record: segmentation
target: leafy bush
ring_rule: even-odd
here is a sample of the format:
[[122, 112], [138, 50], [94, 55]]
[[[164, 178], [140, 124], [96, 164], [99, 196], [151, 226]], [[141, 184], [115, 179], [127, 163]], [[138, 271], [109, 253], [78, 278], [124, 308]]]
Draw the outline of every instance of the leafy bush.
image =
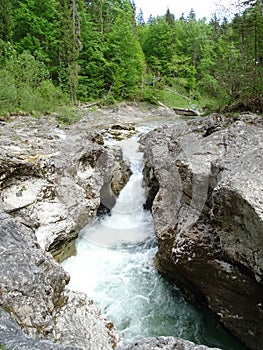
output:
[[59, 87], [55, 87], [51, 80], [48, 79], [48, 75], [46, 67], [42, 62], [35, 59], [32, 55], [27, 52], [24, 52], [19, 55], [15, 53], [6, 63], [4, 68], [0, 69], [0, 115], [6, 115], [11, 112], [17, 112], [21, 111], [36, 115], [47, 113], [55, 112], [59, 106], [68, 104], [69, 100], [68, 96], [64, 94]]
[[14, 77], [7, 70], [3, 69], [1, 70], [0, 71], [0, 114], [6, 114], [6, 112], [12, 110], [13, 106], [16, 104], [17, 98], [17, 91]]

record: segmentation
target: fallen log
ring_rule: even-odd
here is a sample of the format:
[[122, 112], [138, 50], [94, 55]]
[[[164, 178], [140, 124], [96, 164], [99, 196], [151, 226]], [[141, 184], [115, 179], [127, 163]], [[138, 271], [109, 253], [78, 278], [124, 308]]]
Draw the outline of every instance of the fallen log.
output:
[[96, 102], [89, 103], [80, 105], [80, 108], [83, 109], [87, 109], [95, 106], [99, 106], [100, 105], [100, 101], [96, 101]]
[[191, 109], [178, 108], [174, 107], [172, 109], [174, 110], [177, 115], [188, 116], [198, 116], [200, 115], [199, 111]]

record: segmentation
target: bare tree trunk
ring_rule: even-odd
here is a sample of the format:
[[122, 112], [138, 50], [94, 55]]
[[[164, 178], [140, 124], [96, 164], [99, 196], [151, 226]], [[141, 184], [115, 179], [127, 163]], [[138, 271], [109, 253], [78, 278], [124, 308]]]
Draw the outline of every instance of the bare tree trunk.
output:
[[78, 78], [78, 72], [79, 68], [77, 62], [78, 54], [81, 48], [80, 33], [80, 19], [79, 17], [77, 0], [72, 0], [72, 26], [73, 44], [71, 56], [72, 54], [72, 56], [69, 61], [68, 68], [68, 77], [72, 102], [72, 103], [76, 103], [77, 92]]
[[104, 29], [103, 14], [103, 0], [101, 0], [100, 3], [100, 18], [101, 32], [102, 34], [104, 33]]

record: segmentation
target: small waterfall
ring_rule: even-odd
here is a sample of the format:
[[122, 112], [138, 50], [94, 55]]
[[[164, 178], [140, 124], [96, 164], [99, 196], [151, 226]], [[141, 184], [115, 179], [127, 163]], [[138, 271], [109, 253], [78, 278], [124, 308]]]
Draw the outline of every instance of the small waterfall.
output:
[[128, 246], [142, 243], [148, 238], [153, 236], [153, 227], [151, 214], [143, 209], [143, 205], [145, 202], [145, 194], [142, 185], [142, 153], [136, 152], [132, 152], [136, 143], [136, 139], [130, 139], [122, 142], [121, 144], [127, 146], [123, 149], [129, 151], [129, 159], [131, 166], [132, 174], [128, 182], [121, 192], [114, 207], [111, 211], [110, 215], [107, 215], [102, 218], [97, 218], [94, 222], [83, 229], [80, 233], [81, 238], [99, 246], [113, 248], [115, 247]]
[[165, 281], [157, 272], [154, 266], [153, 261], [157, 248], [151, 213], [143, 209], [145, 198], [144, 190], [142, 186], [142, 153], [137, 151], [138, 147], [137, 138], [132, 138], [118, 143], [123, 149], [124, 155], [129, 158], [133, 174], [121, 192], [115, 205], [110, 214], [95, 220], [81, 231], [76, 243], [77, 255], [70, 258], [63, 262], [63, 267], [70, 273], [71, 279], [69, 288], [83, 292], [93, 299], [104, 315], [114, 323], [117, 329], [121, 332], [125, 343], [136, 339], [163, 335], [180, 337], [191, 340], [197, 343], [221, 348], [225, 350], [241, 350], [240, 345], [214, 321], [208, 315], [198, 311], [184, 300], [178, 289]]

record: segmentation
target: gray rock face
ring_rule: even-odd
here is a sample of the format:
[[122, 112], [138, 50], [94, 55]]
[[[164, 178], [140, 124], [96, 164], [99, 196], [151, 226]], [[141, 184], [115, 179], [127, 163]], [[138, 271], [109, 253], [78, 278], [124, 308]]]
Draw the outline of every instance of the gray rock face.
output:
[[28, 226], [34, 229], [41, 247], [50, 252], [60, 261], [72, 254], [74, 247], [74, 241], [80, 229], [94, 217], [101, 203], [110, 208], [114, 205], [117, 195], [128, 179], [129, 174], [122, 158], [122, 153], [119, 147], [104, 147], [94, 142], [102, 143], [101, 137], [89, 131], [88, 126], [80, 122], [69, 128], [60, 129], [55, 120], [43, 117], [38, 120], [30, 117], [23, 117], [21, 121], [17, 120], [2, 125], [0, 132], [1, 145], [0, 164], [0, 213], [9, 213]]
[[[65, 286], [69, 279], [68, 275], [54, 260], [50, 254], [43, 251], [39, 246], [32, 230], [6, 214], [0, 214], [0, 223], [1, 242], [0, 249], [0, 305], [3, 310], [8, 311], [25, 333], [33, 339], [25, 338], [17, 328], [3, 312], [0, 317], [0, 340], [5, 344], [22, 344], [20, 349], [26, 344], [39, 346], [39, 349], [47, 349], [41, 345], [49, 343], [36, 343], [36, 339], [43, 338], [65, 345], [72, 346], [64, 349], [72, 349], [78, 347], [88, 350], [109, 350], [115, 348], [120, 340], [112, 324], [101, 317], [100, 313], [86, 296], [79, 293], [75, 293], [65, 290]], [[55, 345], [49, 349], [56, 349]]]
[[[2, 123], [0, 133], [1, 144], [0, 161], [0, 234], [1, 238], [0, 253], [0, 345], [9, 350], [78, 350], [107, 350], [114, 349], [122, 342], [112, 323], [102, 318], [92, 301], [83, 294], [70, 291], [64, 288], [70, 279], [65, 272], [45, 250], [51, 252], [59, 261], [72, 254], [76, 233], [96, 214], [99, 204], [109, 209], [114, 205], [116, 196], [128, 179], [129, 173], [122, 159], [122, 153], [119, 147], [102, 147], [103, 142], [102, 137], [89, 131], [90, 119], [86, 119], [69, 128], [60, 129], [54, 119], [42, 117], [38, 120], [28, 117], [23, 117], [21, 122], [17, 119], [7, 124]], [[161, 337], [156, 339], [144, 340], [122, 348], [124, 349], [160, 349], [204, 350], [209, 348], [178, 339]], [[163, 115], [173, 117], [175, 113], [157, 109], [148, 118], [159, 116], [161, 111]], [[129, 106], [127, 113], [128, 120], [134, 118], [134, 106]], [[123, 109], [115, 117], [118, 124], [123, 118]], [[145, 113], [138, 112], [138, 120], [145, 119]], [[99, 124], [104, 126], [105, 120], [104, 114]], [[133, 127], [128, 132], [134, 132]]]
[[54, 341], [66, 345], [77, 346], [84, 349], [103, 350], [108, 350], [115, 349], [121, 341], [119, 334], [114, 327], [113, 323], [101, 317], [100, 311], [95, 306], [92, 300], [88, 299], [86, 295], [82, 293], [79, 293], [66, 290], [64, 294], [67, 298], [67, 303], [57, 310], [55, 317], [54, 334], [55, 334]]
[[138, 341], [137, 341], [131, 344], [126, 345], [119, 348], [116, 350], [160, 350], [158, 349], [167, 350], [219, 350], [221, 349], [213, 348], [209, 348], [205, 346], [201, 345], [197, 345], [189, 341], [177, 338], [171, 337], [159, 337], [157, 338], [146, 339]]
[[263, 317], [263, 206], [262, 198], [263, 190], [263, 126], [262, 118], [254, 115], [242, 115], [234, 119], [213, 115], [209, 117], [189, 122], [180, 122], [169, 128], [160, 128], [146, 135], [142, 141], [145, 148], [145, 177], [148, 194], [148, 206], [152, 206], [152, 211], [159, 245], [157, 263], [159, 270], [178, 283], [189, 297], [207, 305], [221, 322], [252, 349], [262, 349], [263, 345], [262, 323]]
[[9, 314], [0, 308], [0, 344], [5, 346], [5, 349], [10, 350], [18, 350], [16, 349], [23, 350], [81, 350], [80, 348], [68, 346], [64, 346], [50, 342], [50, 341], [29, 338], [29, 337], [25, 335], [17, 324], [12, 318]]
[[44, 254], [37, 243], [32, 230], [23, 225], [21, 225], [9, 216], [1, 213], [0, 217], [1, 247], [0, 245], [1, 257], [0, 261], [1, 265], [0, 271], [1, 277], [1, 307], [13, 314], [19, 325], [23, 327], [29, 335], [35, 335], [41, 333], [46, 335], [52, 332], [52, 314], [57, 307], [67, 301], [63, 293], [64, 287], [69, 280], [68, 276], [59, 265], [55, 263], [51, 256]]

